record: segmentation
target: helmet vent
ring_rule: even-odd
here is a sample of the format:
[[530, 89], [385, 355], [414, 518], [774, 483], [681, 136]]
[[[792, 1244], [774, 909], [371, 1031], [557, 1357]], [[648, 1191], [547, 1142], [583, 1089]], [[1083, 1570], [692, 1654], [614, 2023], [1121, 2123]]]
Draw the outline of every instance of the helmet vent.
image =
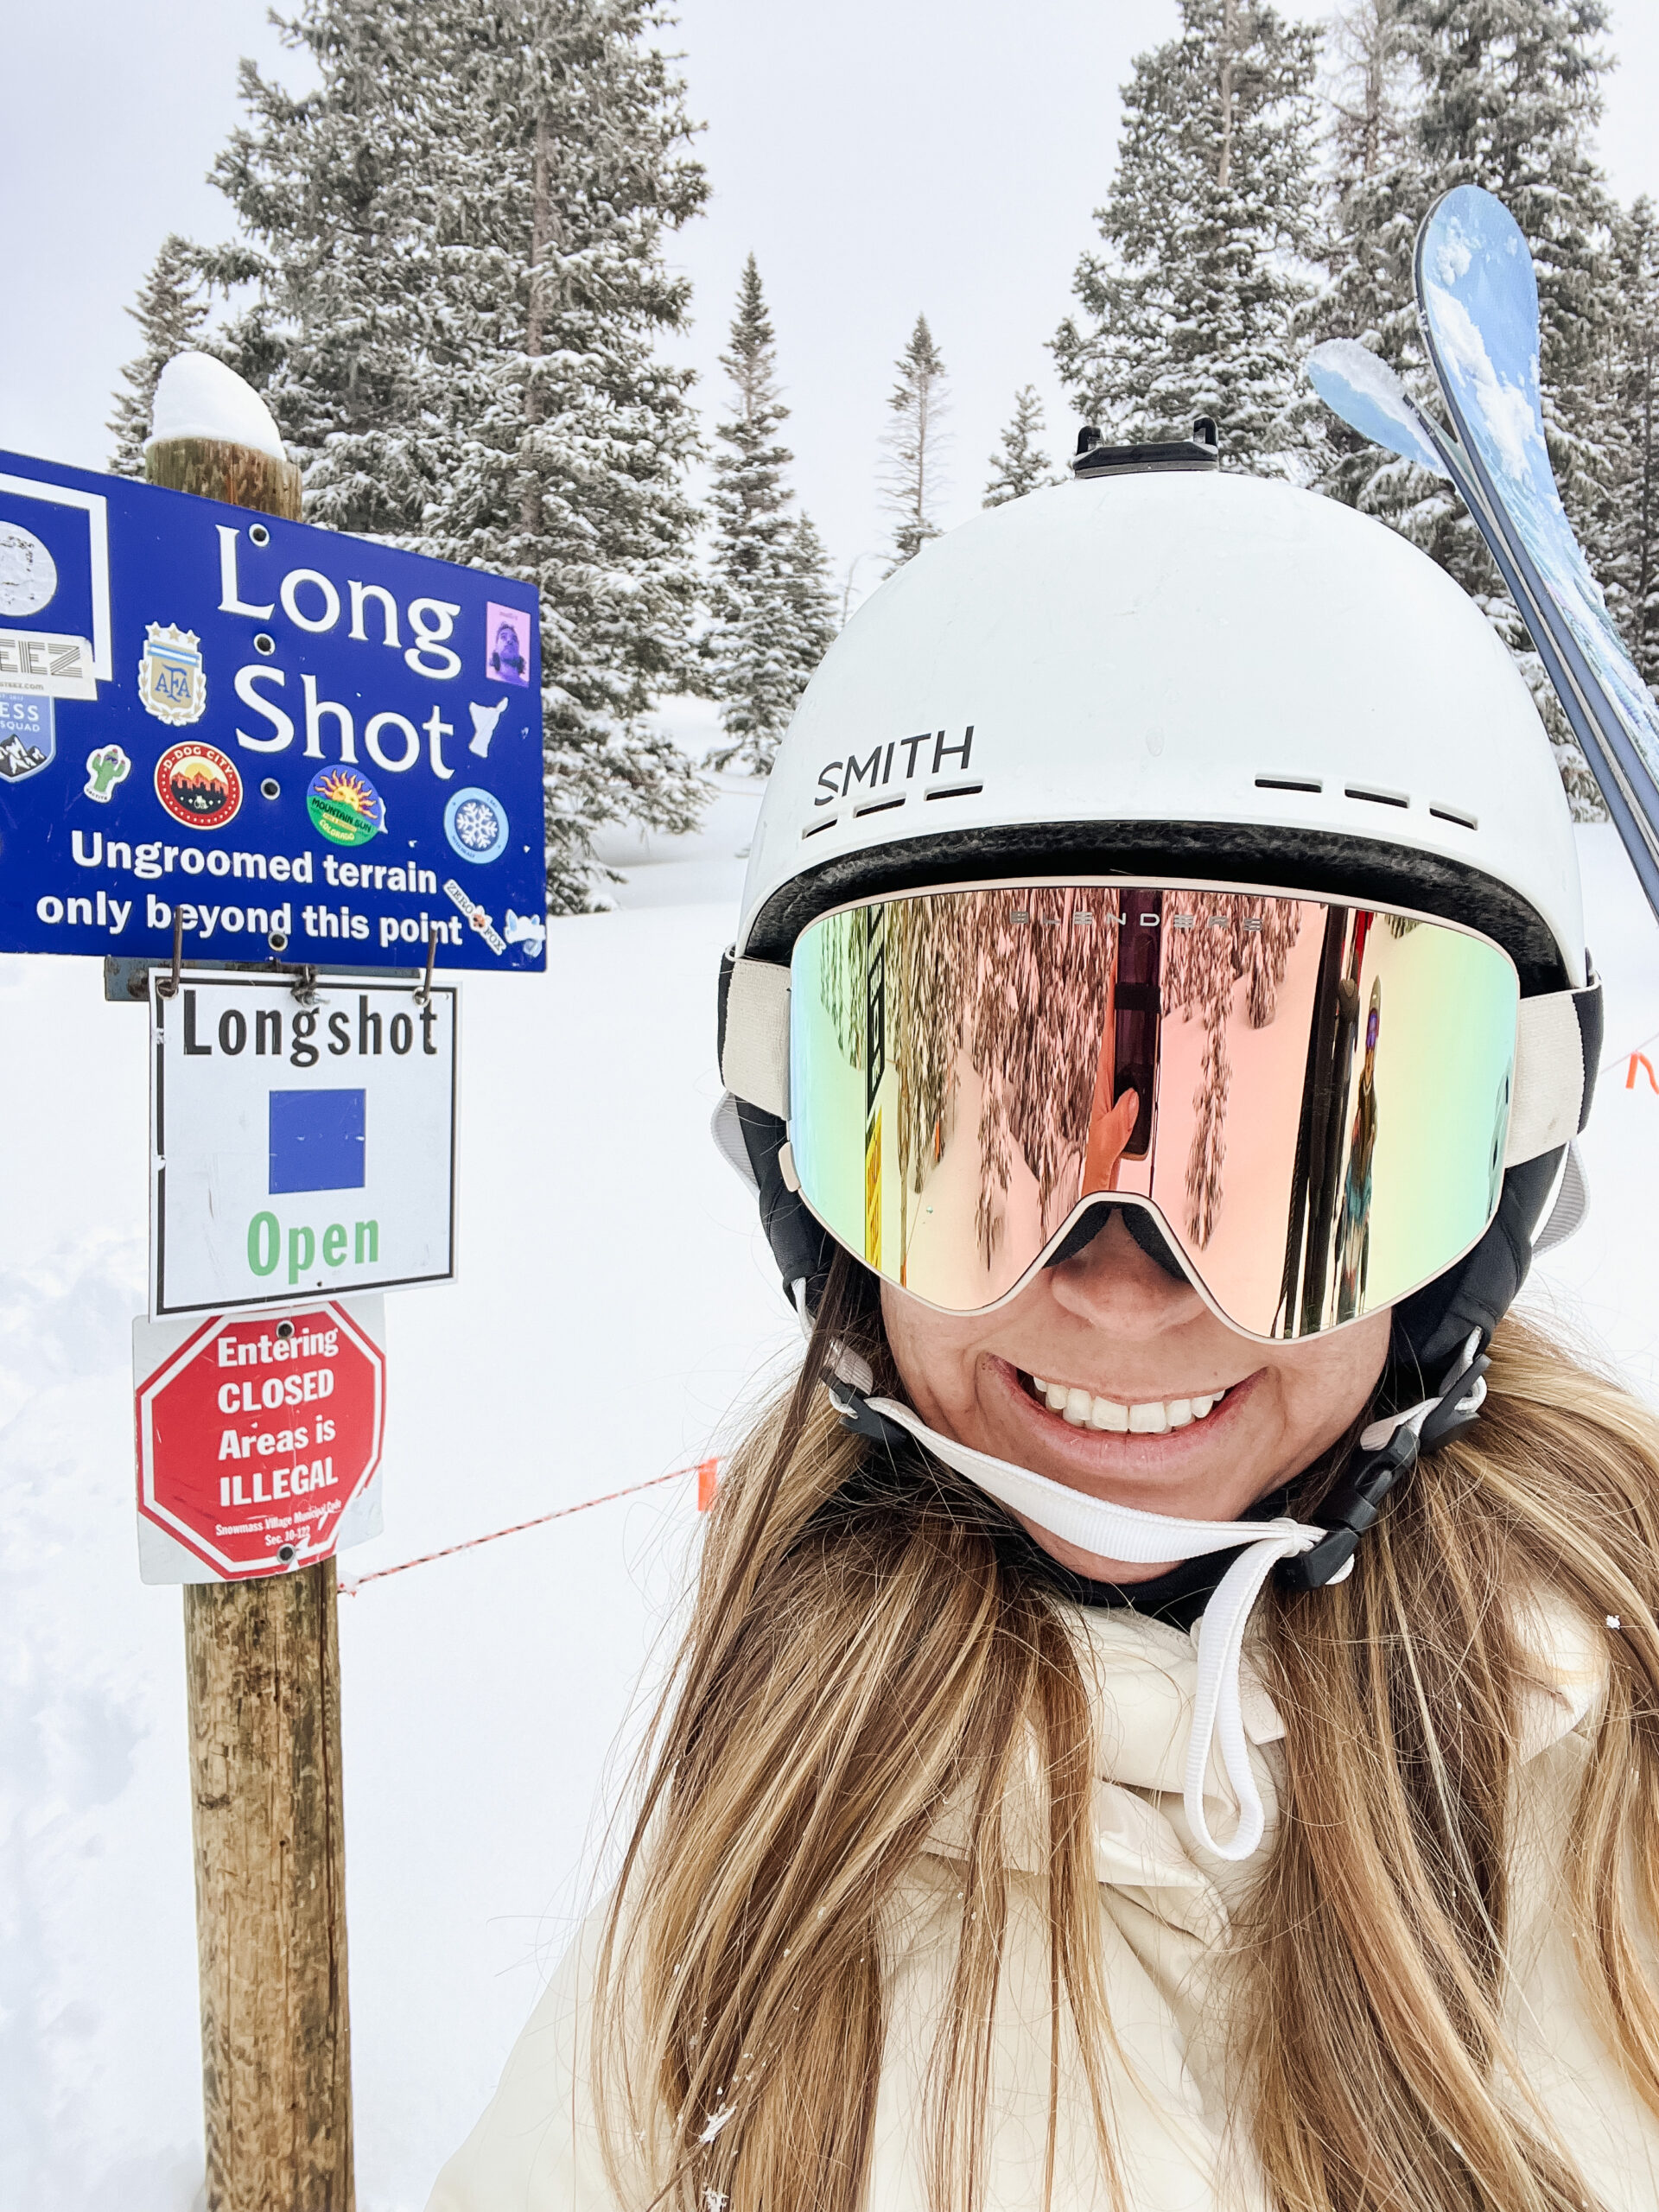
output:
[[900, 793], [892, 797], [865, 801], [853, 808], [854, 818], [860, 818], [903, 806], [906, 802], [906, 794]]
[[1147, 473], [1209, 472], [1219, 466], [1218, 434], [1214, 418], [1203, 416], [1196, 420], [1190, 438], [1119, 446], [1106, 446], [1097, 428], [1090, 424], [1080, 429], [1071, 466], [1075, 479]]
[[1444, 806], [1431, 804], [1428, 810], [1431, 816], [1436, 818], [1450, 822], [1473, 831], [1478, 829], [1478, 818]]
[[827, 817], [809, 823], [804, 827], [801, 834], [804, 840], [822, 833], [835, 826], [840, 818], [838, 815], [832, 815]]
[[1321, 780], [1265, 775], [1258, 775], [1255, 779], [1255, 787], [1266, 790], [1293, 791], [1317, 795], [1322, 793], [1323, 786]]
[[927, 801], [946, 800], [976, 795], [983, 791], [983, 784], [978, 782], [940, 788], [928, 789], [924, 795]]
[[1344, 796], [1351, 799], [1392, 806], [1402, 809], [1408, 807], [1409, 803], [1408, 795], [1380, 790], [1358, 787], [1344, 787]]

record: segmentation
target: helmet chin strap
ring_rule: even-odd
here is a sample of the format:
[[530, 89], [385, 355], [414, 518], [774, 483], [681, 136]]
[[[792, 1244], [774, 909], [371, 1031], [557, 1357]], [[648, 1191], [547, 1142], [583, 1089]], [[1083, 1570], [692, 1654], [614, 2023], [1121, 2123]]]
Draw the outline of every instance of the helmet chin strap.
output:
[[[1434, 1394], [1402, 1413], [1376, 1420], [1361, 1433], [1357, 1459], [1322, 1508], [1321, 1526], [1285, 1518], [1209, 1522], [1150, 1514], [1094, 1497], [976, 1450], [929, 1428], [912, 1408], [893, 1399], [872, 1396], [874, 1372], [858, 1355], [838, 1346], [825, 1386], [846, 1423], [861, 1433], [889, 1445], [909, 1437], [1022, 1520], [1097, 1558], [1147, 1566], [1179, 1562], [1228, 1551], [1239, 1552], [1211, 1596], [1200, 1622], [1198, 1678], [1185, 1778], [1184, 1803], [1190, 1832], [1201, 1847], [1226, 1861], [1248, 1859], [1262, 1842], [1264, 1813], [1249, 1756], [1238, 1686], [1242, 1649], [1249, 1617], [1269, 1574], [1278, 1568], [1289, 1586], [1306, 1590], [1346, 1579], [1362, 1533], [1376, 1521], [1387, 1494], [1421, 1455], [1476, 1418], [1486, 1391], [1480, 1333], [1473, 1332]], [[1216, 1748], [1240, 1810], [1234, 1833], [1224, 1841], [1212, 1836], [1205, 1812], [1203, 1784]]]

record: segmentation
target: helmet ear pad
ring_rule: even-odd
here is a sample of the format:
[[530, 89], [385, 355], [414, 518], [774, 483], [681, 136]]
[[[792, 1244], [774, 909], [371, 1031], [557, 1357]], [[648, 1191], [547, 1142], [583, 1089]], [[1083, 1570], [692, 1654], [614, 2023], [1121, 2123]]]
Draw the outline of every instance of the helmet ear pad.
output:
[[1394, 1309], [1390, 1361], [1402, 1403], [1424, 1394], [1475, 1332], [1484, 1347], [1523, 1287], [1533, 1257], [1533, 1242], [1563, 1160], [1565, 1147], [1507, 1169], [1495, 1218], [1478, 1243], [1446, 1273], [1401, 1302]]
[[786, 1180], [780, 1166], [787, 1126], [781, 1119], [741, 1098], [736, 1103], [740, 1128], [757, 1187], [760, 1219], [788, 1298], [796, 1299], [795, 1285], [805, 1281], [805, 1316], [816, 1314], [837, 1247]]

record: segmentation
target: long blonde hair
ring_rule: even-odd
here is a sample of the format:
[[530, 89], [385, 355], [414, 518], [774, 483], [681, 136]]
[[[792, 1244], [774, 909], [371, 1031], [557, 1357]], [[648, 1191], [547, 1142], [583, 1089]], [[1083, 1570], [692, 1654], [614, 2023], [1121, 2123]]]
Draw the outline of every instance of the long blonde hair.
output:
[[[928, 2185], [938, 2212], [970, 2212], [980, 2202], [994, 2014], [1009, 1903], [1001, 1825], [1011, 1776], [1033, 1743], [1047, 1780], [1047, 1916], [1051, 1949], [1050, 2201], [1064, 2034], [1080, 2054], [1105, 2183], [1121, 2205], [1104, 2081], [1109, 2040], [1090, 1819], [1095, 1758], [1080, 1662], [1054, 1599], [998, 1559], [996, 1509], [931, 1462], [895, 1469], [842, 1425], [816, 1383], [827, 1332], [856, 1332], [887, 1388], [896, 1378], [868, 1307], [838, 1265], [799, 1383], [753, 1432], [723, 1479], [677, 1676], [662, 1702], [635, 1824], [597, 1960], [593, 2064], [607, 2162], [620, 2199], [626, 2169], [664, 2207], [858, 2212], [865, 2197], [884, 2032], [883, 1967], [896, 1888], [945, 1803], [966, 1803], [968, 1840], [956, 1960], [928, 2088]], [[1572, 1822], [1567, 1861], [1580, 1967], [1609, 2052], [1659, 2117], [1659, 1995], [1640, 1953], [1659, 1917], [1659, 1425], [1623, 1390], [1513, 1317], [1498, 1330], [1483, 1419], [1418, 1467], [1365, 1541], [1347, 1583], [1300, 1596], [1274, 1590], [1259, 1614], [1269, 1682], [1287, 1727], [1281, 1831], [1235, 1942], [1249, 2128], [1278, 2212], [1584, 2212], [1589, 2196], [1523, 2091], [1503, 2022], [1511, 1790], [1519, 1698], [1530, 1676], [1516, 1624], [1529, 1597], [1551, 1590], [1595, 1621], [1617, 1615], [1608, 1691]]]

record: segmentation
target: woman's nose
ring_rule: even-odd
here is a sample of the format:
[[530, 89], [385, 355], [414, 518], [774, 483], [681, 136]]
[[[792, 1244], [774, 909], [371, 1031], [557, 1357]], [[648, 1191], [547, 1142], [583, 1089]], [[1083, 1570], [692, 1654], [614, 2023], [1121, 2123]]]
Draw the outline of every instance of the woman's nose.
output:
[[1142, 1249], [1130, 1235], [1121, 1211], [1114, 1211], [1103, 1229], [1078, 1253], [1047, 1270], [1046, 1280], [1058, 1303], [1073, 1316], [1121, 1337], [1151, 1338], [1193, 1319], [1205, 1311], [1202, 1300], [1184, 1276], [1173, 1276]]

